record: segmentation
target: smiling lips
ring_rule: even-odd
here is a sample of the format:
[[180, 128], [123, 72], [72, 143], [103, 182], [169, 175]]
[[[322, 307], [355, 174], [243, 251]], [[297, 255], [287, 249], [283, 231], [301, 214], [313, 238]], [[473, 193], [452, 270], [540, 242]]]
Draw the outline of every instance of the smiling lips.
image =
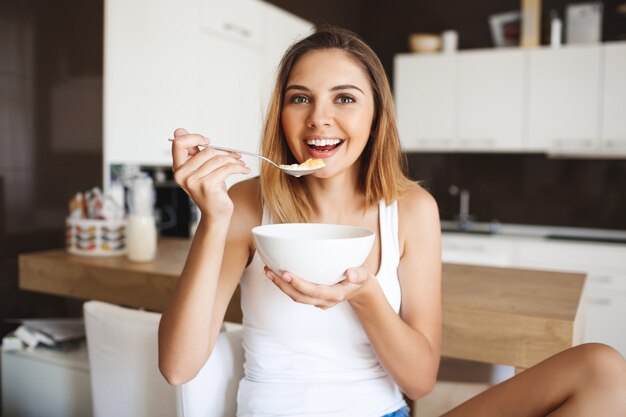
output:
[[334, 151], [340, 147], [344, 140], [336, 138], [311, 138], [306, 140], [306, 143], [308, 147], [309, 153], [313, 156], [317, 158], [323, 158], [328, 157], [335, 153]]

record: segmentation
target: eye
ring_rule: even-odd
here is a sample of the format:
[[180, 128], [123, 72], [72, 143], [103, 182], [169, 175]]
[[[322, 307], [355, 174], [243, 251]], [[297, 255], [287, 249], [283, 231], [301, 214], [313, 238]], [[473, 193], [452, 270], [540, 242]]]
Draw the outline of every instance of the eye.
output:
[[309, 102], [309, 100], [306, 96], [300, 95], [295, 95], [291, 97], [289, 101], [290, 103], [301, 104], [305, 104]]
[[354, 98], [350, 96], [346, 95], [341, 95], [337, 97], [336, 101], [341, 104], [347, 104], [355, 102]]

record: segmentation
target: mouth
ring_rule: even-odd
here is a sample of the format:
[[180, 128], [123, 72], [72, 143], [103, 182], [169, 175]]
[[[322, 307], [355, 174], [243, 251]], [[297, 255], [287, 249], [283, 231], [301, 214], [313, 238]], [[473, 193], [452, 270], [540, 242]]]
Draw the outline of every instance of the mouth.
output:
[[335, 153], [335, 152], [345, 141], [344, 139], [336, 138], [306, 138], [305, 141], [307, 145], [309, 152], [314, 156], [318, 158], [328, 156]]

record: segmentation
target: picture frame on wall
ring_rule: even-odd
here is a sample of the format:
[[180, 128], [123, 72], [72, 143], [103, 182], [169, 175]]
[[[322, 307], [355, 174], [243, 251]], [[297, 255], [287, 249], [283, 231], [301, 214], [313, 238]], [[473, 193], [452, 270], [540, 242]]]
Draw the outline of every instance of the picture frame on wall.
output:
[[509, 12], [491, 15], [489, 18], [489, 23], [493, 42], [496, 47], [506, 47], [519, 46], [520, 41], [521, 21], [521, 14], [518, 10]]
[[580, 3], [567, 5], [566, 10], [566, 41], [568, 44], [581, 43], [601, 43], [602, 31], [603, 2], [591, 2], [589, 3]]

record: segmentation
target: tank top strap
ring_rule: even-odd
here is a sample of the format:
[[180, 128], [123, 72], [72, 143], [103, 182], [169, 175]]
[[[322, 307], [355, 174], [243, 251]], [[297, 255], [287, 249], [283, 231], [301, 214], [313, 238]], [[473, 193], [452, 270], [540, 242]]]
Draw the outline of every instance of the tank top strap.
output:
[[262, 208], [262, 218], [261, 225], [263, 225], [272, 224], [273, 222], [272, 216], [270, 211], [267, 209], [265, 205], [263, 205]]
[[379, 204], [379, 225], [382, 253], [382, 257], [381, 264], [387, 260], [399, 261], [399, 253], [398, 216], [398, 205], [396, 200], [387, 206], [384, 200], [381, 200]]

